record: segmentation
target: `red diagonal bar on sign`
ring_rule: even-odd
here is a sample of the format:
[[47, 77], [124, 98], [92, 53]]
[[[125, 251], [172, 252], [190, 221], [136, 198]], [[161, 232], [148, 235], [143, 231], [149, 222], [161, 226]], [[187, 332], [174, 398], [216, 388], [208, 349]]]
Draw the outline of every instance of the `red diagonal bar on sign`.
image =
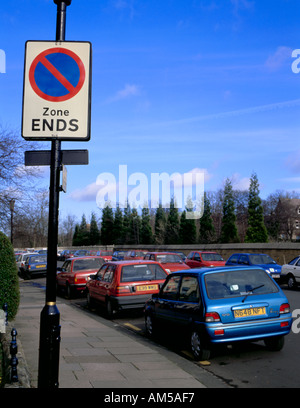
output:
[[75, 88], [55, 67], [44, 57], [40, 59], [40, 61], [52, 74], [69, 92], [72, 92]]

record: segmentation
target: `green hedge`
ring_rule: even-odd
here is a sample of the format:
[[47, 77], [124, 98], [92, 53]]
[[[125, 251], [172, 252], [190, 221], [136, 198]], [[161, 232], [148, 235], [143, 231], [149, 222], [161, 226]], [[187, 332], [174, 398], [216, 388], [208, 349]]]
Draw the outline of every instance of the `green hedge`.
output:
[[20, 301], [19, 282], [14, 252], [12, 245], [10, 241], [4, 233], [0, 232], [0, 308], [2, 309], [4, 304], [7, 303], [8, 307], [8, 319], [13, 320], [17, 313]]

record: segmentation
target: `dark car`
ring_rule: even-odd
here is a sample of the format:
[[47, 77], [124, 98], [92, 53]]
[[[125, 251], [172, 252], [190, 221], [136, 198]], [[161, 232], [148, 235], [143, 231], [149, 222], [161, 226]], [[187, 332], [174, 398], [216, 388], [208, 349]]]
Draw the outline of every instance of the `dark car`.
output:
[[67, 250], [63, 250], [58, 257], [58, 261], [65, 261], [67, 259], [74, 257], [74, 252], [75, 254], [76, 250], [72, 250], [66, 249]]
[[205, 268], [174, 272], [168, 276], [159, 293], [152, 296], [145, 306], [145, 326], [147, 334], [151, 336], [161, 332], [178, 335], [183, 334], [189, 337], [190, 346], [195, 359], [209, 359], [211, 347], [213, 343], [228, 344], [239, 341], [253, 341], [264, 340], [266, 346], [273, 350], [280, 350], [284, 343], [284, 336], [290, 332], [292, 321], [292, 317], [288, 300], [278, 285], [262, 268], [254, 267], [218, 267], [214, 268]]
[[78, 250], [74, 252], [74, 257], [78, 257], [89, 256], [90, 254], [90, 250], [86, 250], [82, 249], [84, 250]]
[[227, 266], [239, 266], [243, 265], [250, 266], [257, 266], [262, 267], [274, 280], [280, 281], [282, 267], [275, 262], [269, 255], [260, 253], [235, 253], [229, 257], [225, 264]]
[[112, 257], [112, 261], [124, 260], [125, 258], [126, 256], [127, 258], [128, 251], [120, 250], [116, 250], [115, 252], [114, 250]]
[[27, 256], [23, 265], [20, 272], [21, 277], [25, 279], [30, 279], [33, 275], [46, 274], [47, 270], [47, 255], [41, 254], [32, 254]]

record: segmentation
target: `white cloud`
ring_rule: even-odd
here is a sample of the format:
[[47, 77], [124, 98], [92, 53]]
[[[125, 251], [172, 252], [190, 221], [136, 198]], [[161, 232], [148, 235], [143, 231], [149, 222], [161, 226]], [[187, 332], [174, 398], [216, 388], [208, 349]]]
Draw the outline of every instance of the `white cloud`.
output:
[[272, 71], [276, 71], [280, 69], [284, 64], [287, 61], [291, 59], [292, 49], [288, 47], [284, 46], [279, 46], [274, 54], [269, 56], [265, 63], [265, 67], [269, 70]]
[[123, 89], [120, 90], [115, 93], [112, 97], [108, 98], [107, 102], [109, 103], [116, 102], [122, 100], [127, 99], [133, 96], [136, 96], [140, 94], [140, 90], [138, 86], [133, 84], [126, 84]]

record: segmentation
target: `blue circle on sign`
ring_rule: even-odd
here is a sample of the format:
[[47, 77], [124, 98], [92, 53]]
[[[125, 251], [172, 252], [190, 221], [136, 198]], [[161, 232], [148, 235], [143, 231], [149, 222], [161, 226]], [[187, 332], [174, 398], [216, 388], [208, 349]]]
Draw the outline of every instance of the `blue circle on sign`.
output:
[[[39, 89], [46, 94], [54, 97], [58, 97], [66, 95], [70, 92], [68, 88], [60, 81], [54, 73], [49, 71], [49, 70], [42, 62], [38, 62], [35, 71], [34, 76], [35, 82]], [[76, 62], [73, 58], [68, 55], [60, 53], [53, 53], [55, 54], [50, 54], [45, 57], [60, 74], [75, 88], [79, 82], [80, 76], [80, 71], [78, 66]]]
[[79, 56], [72, 51], [64, 48], [55, 47], [57, 48], [48, 49], [39, 54], [32, 62], [29, 72], [29, 78], [32, 88], [38, 96], [48, 101], [57, 102], [69, 100], [75, 96], [81, 89], [85, 81], [85, 72], [84, 65]]

